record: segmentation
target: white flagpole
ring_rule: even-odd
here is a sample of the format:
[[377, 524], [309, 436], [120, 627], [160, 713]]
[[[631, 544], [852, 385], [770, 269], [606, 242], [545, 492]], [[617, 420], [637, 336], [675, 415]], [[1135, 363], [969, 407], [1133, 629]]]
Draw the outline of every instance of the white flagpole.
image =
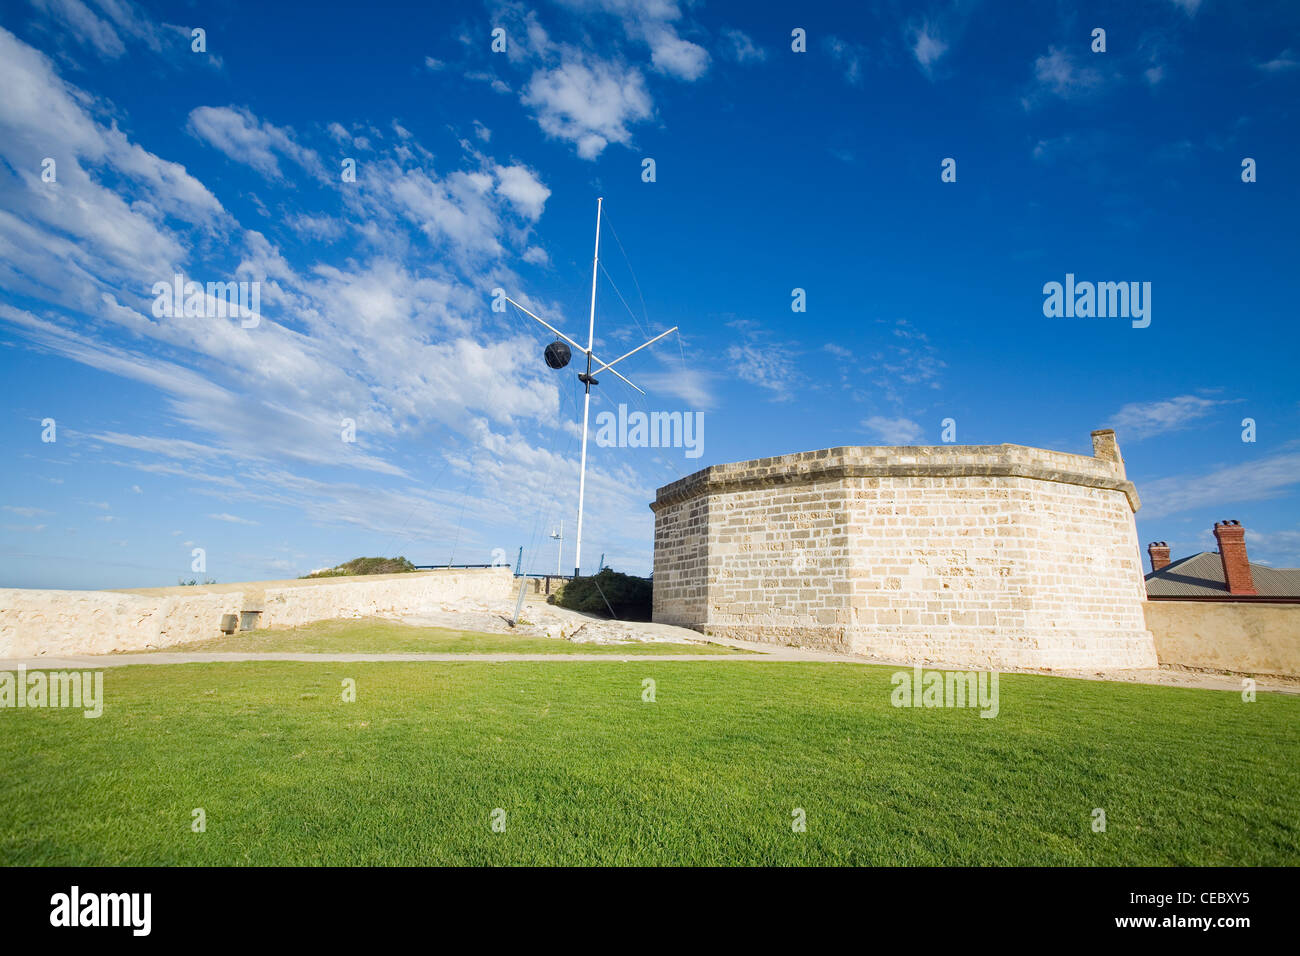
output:
[[598, 198], [598, 207], [592, 277], [589, 323], [589, 333], [586, 351], [586, 367], [582, 442], [581, 453], [579, 498], [575, 550], [575, 579], [580, 573], [580, 567], [585, 489], [585, 473], [587, 454], [592, 358], [592, 349], [594, 341], [594, 315], [596, 295], [601, 209], [603, 198]]
[[[586, 362], [585, 371], [577, 377], [585, 385], [577, 528], [575, 540], [575, 577], [579, 575], [581, 566], [581, 551], [585, 496], [585, 476], [587, 455], [591, 385], [598, 383], [594, 376], [608, 371], [637, 392], [644, 394], [643, 390], [613, 367], [677, 330], [676, 326], [609, 362], [603, 362], [594, 355], [594, 322], [599, 263], [599, 241], [603, 199], [598, 197], [595, 249], [593, 256], [592, 281], [587, 346], [583, 346], [508, 296], [504, 296], [506, 301], [572, 346], [574, 350], [585, 353]], [[562, 525], [560, 553], [556, 560], [562, 560]], [[569, 364], [567, 359], [558, 368]]]

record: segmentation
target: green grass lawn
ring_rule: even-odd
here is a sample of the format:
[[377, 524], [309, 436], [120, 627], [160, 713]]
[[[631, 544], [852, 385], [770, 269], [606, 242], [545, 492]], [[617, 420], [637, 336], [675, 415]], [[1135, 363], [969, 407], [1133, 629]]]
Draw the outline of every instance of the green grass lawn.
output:
[[[983, 720], [977, 710], [895, 709], [889, 705], [891, 668], [850, 664], [614, 661], [585, 663], [245, 663], [115, 667], [105, 671], [106, 708], [99, 720], [62, 710], [0, 710], [0, 864], [1297, 864], [1300, 852], [1300, 698], [1269, 693], [1245, 704], [1237, 693], [1013, 675], [1001, 677], [999, 717]], [[358, 701], [345, 704], [339, 690], [344, 678], [356, 679]], [[191, 833], [191, 810], [205, 808], [207, 832]], [[1092, 810], [1107, 812], [1106, 833], [1091, 831]], [[791, 831], [793, 809], [806, 811], [807, 831]], [[645, 678], [656, 681], [656, 703], [641, 701]], [[495, 807], [506, 810], [505, 832], [490, 829]]]
[[378, 619], [320, 621], [295, 628], [255, 630], [164, 648], [168, 652], [270, 652], [333, 653], [547, 653], [566, 654], [579, 653], [623, 655], [632, 654], [731, 654], [740, 652], [719, 644], [697, 643], [632, 642], [618, 645], [602, 645], [506, 633], [486, 633], [434, 627], [419, 627]]

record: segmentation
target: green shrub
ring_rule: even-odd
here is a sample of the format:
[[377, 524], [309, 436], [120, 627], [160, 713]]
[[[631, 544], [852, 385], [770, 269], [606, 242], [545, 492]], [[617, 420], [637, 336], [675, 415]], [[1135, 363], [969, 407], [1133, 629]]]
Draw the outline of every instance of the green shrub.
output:
[[608, 617], [612, 606], [615, 616], [622, 620], [650, 621], [652, 616], [652, 582], [648, 579], [625, 574], [604, 567], [596, 576], [581, 576], [568, 581], [553, 598], [556, 605], [574, 610]]
[[330, 569], [303, 576], [305, 578], [314, 578], [359, 575], [386, 574], [415, 571], [416, 569], [409, 560], [402, 556], [394, 558], [372, 557], [362, 557], [354, 559]]

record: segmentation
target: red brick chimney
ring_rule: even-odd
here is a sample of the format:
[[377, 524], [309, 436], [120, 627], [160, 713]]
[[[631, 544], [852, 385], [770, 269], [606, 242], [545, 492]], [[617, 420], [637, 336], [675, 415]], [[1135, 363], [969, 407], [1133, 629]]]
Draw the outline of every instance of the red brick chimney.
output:
[[1225, 580], [1230, 594], [1239, 595], [1256, 595], [1244, 539], [1244, 529], [1237, 520], [1226, 520], [1215, 524], [1214, 533], [1218, 542]]
[[1159, 542], [1153, 542], [1148, 545], [1148, 552], [1151, 564], [1152, 572], [1159, 571], [1170, 564], [1170, 548], [1166, 542], [1161, 541]]

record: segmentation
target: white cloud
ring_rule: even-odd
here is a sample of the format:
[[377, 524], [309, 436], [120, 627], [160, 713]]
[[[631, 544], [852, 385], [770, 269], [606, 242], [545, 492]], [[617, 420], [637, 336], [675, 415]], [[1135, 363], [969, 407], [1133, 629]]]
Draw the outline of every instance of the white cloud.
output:
[[862, 427], [868, 430], [885, 445], [906, 445], [915, 443], [922, 437], [923, 431], [920, 425], [911, 419], [901, 417], [891, 418], [880, 416], [873, 416], [861, 422]]
[[630, 372], [629, 377], [653, 395], [673, 397], [684, 401], [690, 411], [708, 411], [717, 407], [718, 398], [714, 390], [719, 376], [709, 370], [697, 367], [684, 367], [666, 359], [661, 370]]
[[709, 54], [703, 47], [682, 37], [677, 26], [684, 19], [679, 5], [673, 0], [561, 0], [567, 7], [584, 12], [600, 12], [620, 18], [626, 34], [630, 39], [644, 43], [650, 50], [652, 64], [657, 71], [684, 81], [694, 81], [705, 73], [710, 61]]
[[534, 172], [521, 165], [515, 165], [506, 167], [497, 165], [495, 171], [498, 181], [497, 189], [529, 219], [535, 221], [540, 217], [546, 201], [551, 194], [551, 190], [541, 183]]
[[[181, 165], [161, 159], [129, 141], [116, 126], [103, 126], [91, 118], [83, 107], [87, 95], [57, 78], [49, 59], [0, 29], [0, 114], [0, 287], [84, 310], [98, 311], [104, 290], [147, 276], [157, 278], [171, 273], [185, 253], [177, 231], [189, 224], [211, 231], [229, 219], [214, 196]], [[57, 182], [42, 183], [39, 157], [56, 161]], [[100, 182], [113, 180], [111, 189]]]
[[662, 26], [648, 29], [646, 36], [651, 48], [651, 59], [655, 69], [668, 75], [687, 81], [694, 81], [706, 72], [710, 59], [708, 53], [699, 45], [680, 37], [672, 30]]
[[[570, 509], [576, 496], [576, 464], [564, 453], [562, 388], [537, 360], [545, 337], [490, 314], [486, 291], [497, 285], [520, 288], [511, 260], [546, 262], [531, 228], [551, 193], [534, 171], [465, 148], [460, 167], [441, 156], [439, 171], [426, 150], [397, 131], [362, 130], [379, 152], [366, 166], [365, 190], [340, 190], [332, 208], [298, 210], [293, 190], [266, 193], [275, 214], [262, 233], [243, 228], [198, 179], [90, 117], [90, 96], [64, 83], [45, 57], [0, 29], [0, 234], [0, 287], [38, 302], [26, 310], [0, 303], [0, 323], [22, 345], [147, 387], [155, 393], [148, 419], [161, 418], [158, 429], [136, 423], [67, 437], [88, 467], [133, 468], [223, 502], [212, 514], [240, 515], [242, 503], [286, 509], [319, 523], [417, 534], [419, 541], [459, 539], [470, 547], [509, 513], [532, 514], [541, 506]], [[249, 278], [262, 283], [261, 323], [250, 330], [231, 320], [174, 321], [151, 316], [151, 284], [177, 271], [200, 278]], [[596, 452], [588, 473], [589, 512], [613, 548], [640, 551], [653, 521], [643, 507], [652, 489], [623, 458]], [[196, 125], [241, 161], [274, 178], [311, 153], [305, 141], [241, 108], [199, 108]], [[649, 114], [649, 99], [586, 116], [610, 143], [627, 134], [618, 119]], [[347, 257], [320, 263], [289, 239], [299, 235], [350, 236]], [[31, 157], [44, 155], [49, 142], [59, 143], [57, 188], [41, 182]], [[387, 156], [396, 137], [422, 167], [403, 168]], [[357, 442], [340, 440], [341, 419], [355, 420]], [[318, 135], [351, 140], [353, 134], [333, 123]], [[438, 466], [448, 469], [444, 492], [435, 488]], [[353, 469], [363, 480], [341, 480], [338, 469]], [[97, 103], [108, 115], [119, 114], [112, 103]]]
[[189, 115], [188, 127], [192, 133], [234, 160], [248, 165], [272, 179], [283, 179], [278, 159], [286, 156], [321, 179], [325, 176], [316, 152], [299, 145], [290, 130], [277, 127], [268, 122], [259, 123], [256, 117], [247, 109], [232, 107], [205, 107], [194, 108]]
[[[404, 170], [390, 160], [380, 160], [372, 164], [372, 174], [367, 177], [367, 190], [348, 199], [358, 210], [374, 221], [399, 221], [413, 224], [433, 243], [448, 246], [457, 257], [488, 255], [493, 258], [503, 253], [502, 236], [504, 225], [494, 176], [489, 171], [463, 170], [441, 177], [435, 172], [417, 168]], [[521, 195], [527, 195], [526, 187], [521, 187]]]
[[534, 73], [522, 98], [524, 105], [535, 108], [537, 122], [549, 136], [575, 143], [579, 157], [593, 161], [611, 143], [627, 144], [631, 137], [629, 124], [650, 118], [653, 106], [640, 71], [611, 61], [597, 60], [587, 62], [578, 54], [554, 68], [538, 70]]

